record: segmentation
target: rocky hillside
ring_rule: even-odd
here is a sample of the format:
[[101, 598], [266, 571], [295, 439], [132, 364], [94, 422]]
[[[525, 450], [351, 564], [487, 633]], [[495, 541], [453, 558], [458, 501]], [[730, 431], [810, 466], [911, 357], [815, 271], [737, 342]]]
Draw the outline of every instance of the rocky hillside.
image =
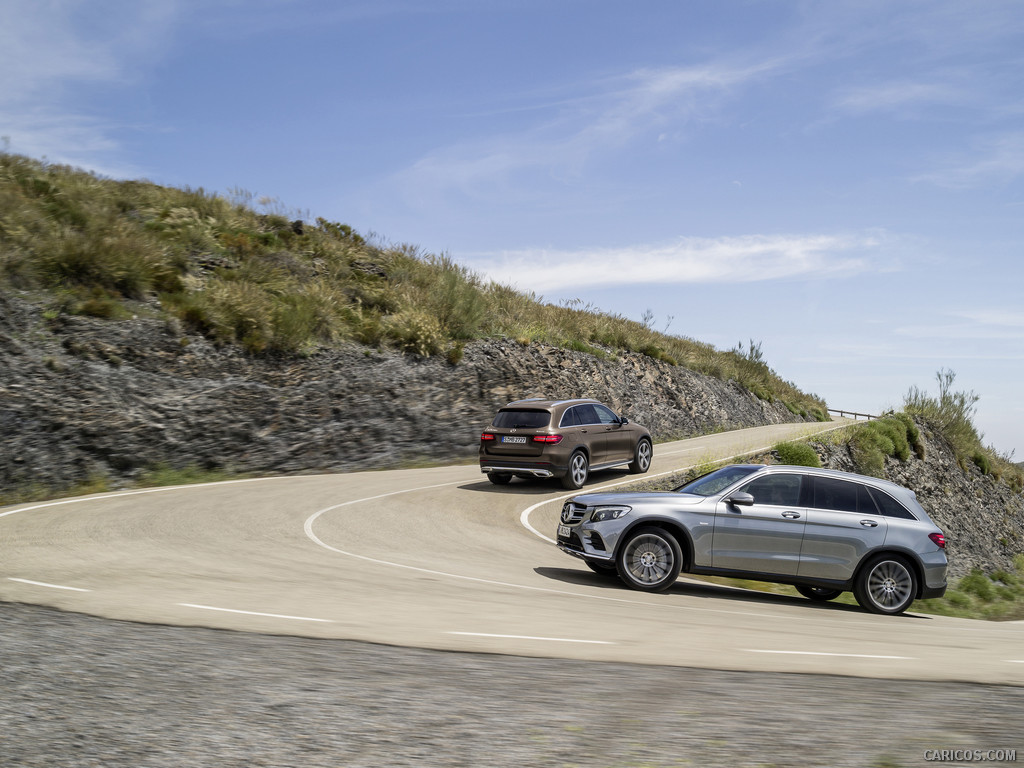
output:
[[473, 460], [480, 432], [500, 405], [517, 398], [591, 396], [602, 400], [662, 438], [688, 436], [715, 430], [799, 420], [785, 406], [761, 400], [742, 387], [634, 352], [603, 359], [582, 352], [505, 340], [483, 340], [467, 344], [461, 360], [454, 365], [440, 357], [425, 358], [353, 344], [304, 356], [253, 356], [232, 345], [217, 345], [153, 311], [120, 321], [48, 312], [31, 294], [11, 291], [0, 296], [0, 495], [30, 484], [59, 491], [98, 476], [117, 486], [156, 466], [217, 468], [260, 474], [392, 467], [415, 462]]

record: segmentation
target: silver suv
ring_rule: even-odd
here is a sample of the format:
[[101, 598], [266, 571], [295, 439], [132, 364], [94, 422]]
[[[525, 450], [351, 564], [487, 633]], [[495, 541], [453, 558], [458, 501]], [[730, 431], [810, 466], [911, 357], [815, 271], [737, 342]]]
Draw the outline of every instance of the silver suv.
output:
[[575, 496], [564, 504], [556, 534], [559, 549], [583, 560], [596, 573], [619, 577], [629, 588], [661, 592], [673, 584], [681, 572], [735, 577], [790, 584], [810, 600], [825, 601], [852, 590], [858, 603], [868, 611], [884, 614], [902, 614], [915, 599], [942, 597], [946, 588], [945, 537], [917, 501], [912, 491], [882, 480], [837, 471], [791, 466], [729, 465], [666, 493], [598, 493]]

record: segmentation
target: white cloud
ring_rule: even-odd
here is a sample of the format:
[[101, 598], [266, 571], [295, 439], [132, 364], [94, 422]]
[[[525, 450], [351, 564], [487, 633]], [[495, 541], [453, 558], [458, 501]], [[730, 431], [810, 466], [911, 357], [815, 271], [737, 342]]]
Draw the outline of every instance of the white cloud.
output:
[[516, 172], [539, 168], [554, 176], [572, 176], [593, 155], [621, 147], [644, 135], [655, 143], [675, 139], [681, 134], [673, 129], [694, 118], [714, 114], [719, 99], [734, 88], [782, 66], [781, 60], [769, 60], [746, 66], [715, 65], [638, 70], [583, 87], [585, 94], [548, 101], [538, 112], [544, 116], [530, 128], [519, 133], [492, 136], [435, 150], [398, 175], [398, 186], [409, 193], [432, 196], [440, 189], [478, 193], [506, 182]]
[[929, 105], [942, 105], [962, 103], [967, 97], [958, 89], [947, 84], [904, 81], [846, 89], [837, 97], [835, 103], [837, 107], [845, 111], [858, 114], [880, 111], [889, 111]]
[[9, 139], [11, 151], [73, 164], [82, 163], [101, 172], [99, 157], [118, 148], [113, 137], [118, 127], [90, 114], [83, 97], [91, 86], [129, 83], [138, 77], [144, 63], [159, 54], [179, 6], [178, 0], [159, 0], [143, 3], [115, 0], [92, 2], [85, 0], [4, 0], [0, 5], [0, 105], [0, 134]]
[[993, 183], [1004, 183], [1024, 174], [1024, 133], [1014, 132], [986, 138], [975, 143], [977, 148], [972, 157], [961, 157], [950, 160], [946, 167], [932, 172], [915, 177], [913, 181], [922, 181], [949, 188], [974, 188]]
[[513, 251], [482, 255], [474, 259], [474, 267], [490, 279], [503, 284], [526, 286], [540, 292], [562, 289], [635, 284], [669, 284], [754, 282], [798, 277], [850, 275], [872, 268], [867, 255], [879, 248], [880, 239], [870, 236], [807, 235], [752, 235], [711, 239], [684, 237], [670, 244], [607, 249], [565, 251], [551, 250]]

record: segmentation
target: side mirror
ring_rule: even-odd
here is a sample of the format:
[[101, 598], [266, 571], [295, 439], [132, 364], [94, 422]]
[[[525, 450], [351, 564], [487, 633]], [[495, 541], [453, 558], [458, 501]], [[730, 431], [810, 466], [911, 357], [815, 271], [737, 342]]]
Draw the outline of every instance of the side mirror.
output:
[[629, 424], [629, 420], [628, 419], [624, 417], [620, 417], [619, 422], [621, 425], [625, 425]]
[[755, 501], [753, 496], [751, 494], [742, 492], [736, 492], [726, 499], [725, 498], [726, 503], [738, 506], [753, 506]]

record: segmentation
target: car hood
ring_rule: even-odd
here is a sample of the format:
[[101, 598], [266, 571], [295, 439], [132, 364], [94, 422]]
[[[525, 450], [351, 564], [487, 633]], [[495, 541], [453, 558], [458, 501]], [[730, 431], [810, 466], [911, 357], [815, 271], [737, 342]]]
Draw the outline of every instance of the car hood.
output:
[[597, 493], [580, 495], [573, 497], [572, 501], [588, 506], [605, 505], [632, 505], [661, 500], [670, 501], [674, 504], [696, 504], [705, 500], [705, 497], [691, 494], [671, 492], [639, 492], [635, 493]]

